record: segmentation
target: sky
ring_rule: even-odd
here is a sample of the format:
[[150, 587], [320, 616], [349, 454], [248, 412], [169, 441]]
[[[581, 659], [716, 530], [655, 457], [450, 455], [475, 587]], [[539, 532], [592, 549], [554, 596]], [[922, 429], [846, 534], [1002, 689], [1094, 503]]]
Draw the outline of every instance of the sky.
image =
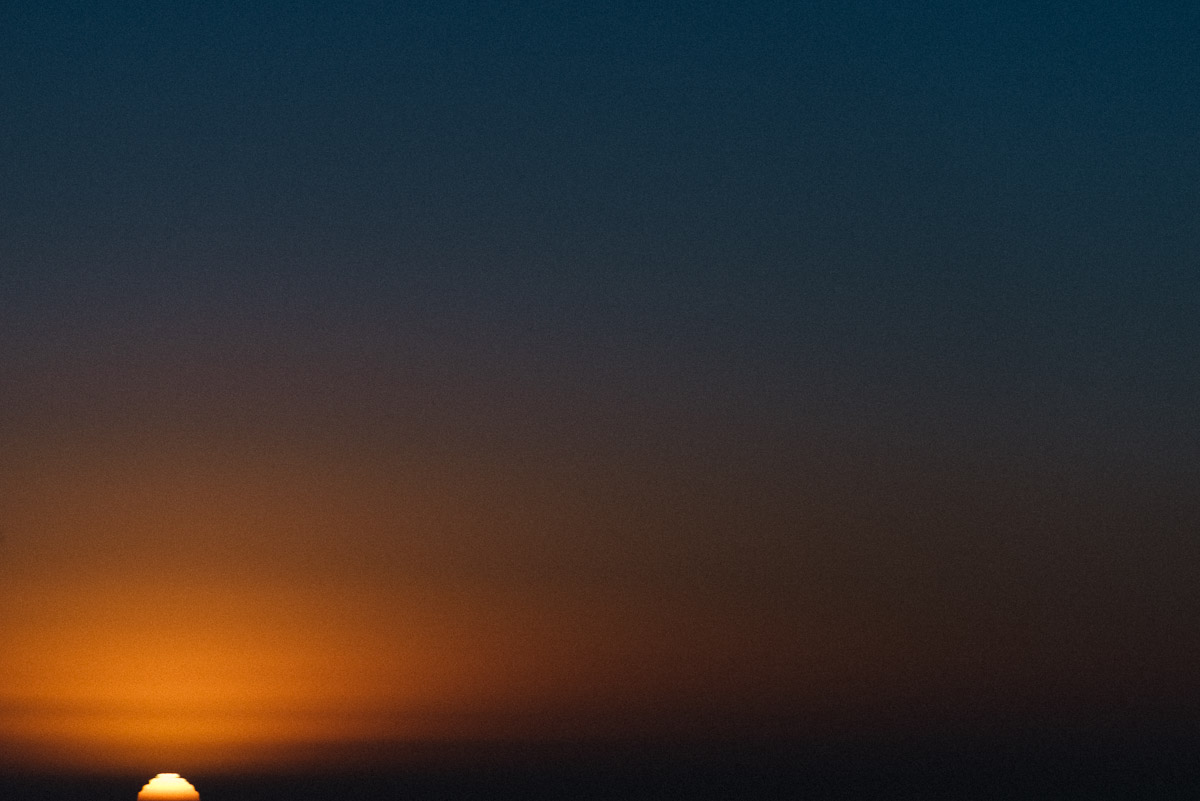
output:
[[1196, 401], [1200, 394], [1197, 11], [1100, 3], [585, 3], [541, 8], [453, 0], [437, 3], [274, 3], [147, 7], [46, 2], [11, 11], [0, 38], [0, 739], [6, 768], [188, 770], [383, 759], [403, 744], [457, 740], [784, 738], [975, 725], [1105, 727], [1194, 722], [1200, 709]]

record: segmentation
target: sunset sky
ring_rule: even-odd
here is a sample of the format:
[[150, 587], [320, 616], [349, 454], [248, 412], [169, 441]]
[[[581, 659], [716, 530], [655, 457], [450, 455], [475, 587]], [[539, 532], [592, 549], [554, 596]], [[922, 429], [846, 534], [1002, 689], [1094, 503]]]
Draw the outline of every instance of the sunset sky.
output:
[[963, 726], [1167, 726], [1200, 714], [1200, 447], [1199, 14], [1099, 4], [799, 3], [569, 3], [534, 10], [452, 0], [436, 3], [248, 3], [128, 8], [86, 3], [25, 3], [0, 24], [0, 741], [0, 769], [181, 771], [381, 760], [414, 741], [796, 737]]

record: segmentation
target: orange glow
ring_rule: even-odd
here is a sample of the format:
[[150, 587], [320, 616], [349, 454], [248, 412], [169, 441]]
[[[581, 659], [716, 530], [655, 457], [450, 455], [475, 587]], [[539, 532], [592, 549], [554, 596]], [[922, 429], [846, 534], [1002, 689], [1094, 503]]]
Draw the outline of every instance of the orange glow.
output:
[[474, 637], [461, 612], [476, 605], [474, 598], [412, 581], [393, 587], [391, 573], [404, 564], [388, 539], [356, 549], [345, 547], [344, 533], [378, 529], [382, 520], [401, 531], [417, 527], [437, 498], [419, 485], [399, 496], [404, 508], [380, 499], [392, 487], [352, 476], [336, 481], [313, 465], [219, 464], [188, 455], [164, 460], [44, 466], [42, 481], [4, 494], [10, 523], [29, 533], [19, 549], [8, 549], [0, 589], [0, 749], [31, 763], [129, 771], [167, 762], [189, 769], [278, 760], [278, 753], [318, 743], [417, 737], [439, 730], [438, 716], [427, 713], [453, 699], [480, 694], [487, 683], [477, 651], [504, 635], [502, 623], [487, 625], [492, 633]]
[[[704, 698], [733, 664], [757, 665], [761, 695], [792, 691], [791, 651], [778, 645], [782, 638], [751, 620], [726, 620], [709, 606], [671, 608], [656, 590], [651, 605], [632, 592], [622, 596], [574, 595], [530, 572], [525, 554], [556, 546], [553, 537], [531, 538], [522, 547], [480, 552], [477, 545], [503, 536], [522, 543], [537, 522], [497, 513], [530, 492], [495, 478], [472, 497], [419, 473], [358, 468], [293, 452], [272, 462], [243, 454], [218, 459], [211, 452], [187, 450], [140, 457], [85, 459], [29, 454], [21, 480], [0, 473], [0, 503], [8, 529], [0, 572], [0, 754], [17, 762], [56, 770], [147, 771], [166, 763], [188, 772], [312, 764], [315, 759], [347, 760], [360, 744], [552, 734], [657, 721], [661, 707], [646, 700]], [[695, 640], [704, 631], [742, 632], [717, 642]], [[706, 650], [704, 660], [687, 655], [698, 642]]]
[[46, 762], [128, 769], [165, 761], [196, 768], [235, 764], [309, 743], [352, 741], [390, 736], [417, 737], [436, 732], [437, 722], [421, 712], [481, 684], [467, 643], [437, 620], [437, 610], [414, 606], [393, 611], [370, 597], [342, 598], [343, 609], [331, 599], [289, 590], [212, 582], [183, 595], [161, 595], [102, 583], [62, 588], [26, 588], [39, 614], [13, 624], [0, 664], [0, 721], [6, 734]]
[[138, 794], [138, 801], [199, 801], [199, 794], [191, 784], [176, 773], [160, 773], [149, 781]]

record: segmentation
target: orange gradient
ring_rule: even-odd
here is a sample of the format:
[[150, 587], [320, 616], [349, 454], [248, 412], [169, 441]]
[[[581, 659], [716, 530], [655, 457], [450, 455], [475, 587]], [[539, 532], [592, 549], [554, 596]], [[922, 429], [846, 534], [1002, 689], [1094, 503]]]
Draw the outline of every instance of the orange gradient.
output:
[[[452, 480], [404, 466], [360, 465], [331, 456], [285, 452], [266, 457], [248, 452], [158, 448], [151, 454], [28, 454], [20, 477], [0, 475], [0, 505], [11, 528], [0, 570], [0, 752], [20, 764], [79, 770], [142, 771], [167, 763], [188, 772], [308, 763], [324, 754], [355, 754], [356, 744], [605, 731], [657, 724], [668, 707], [721, 693], [734, 704], [761, 708], [794, 690], [792, 664], [801, 648], [779, 634], [791, 621], [673, 600], [658, 587], [608, 592], [602, 585], [564, 583], [562, 573], [574, 570], [573, 540], [558, 533], [596, 524], [568, 517], [519, 478], [458, 474]], [[754, 683], [736, 694], [721, 687], [731, 667], [753, 665]]]

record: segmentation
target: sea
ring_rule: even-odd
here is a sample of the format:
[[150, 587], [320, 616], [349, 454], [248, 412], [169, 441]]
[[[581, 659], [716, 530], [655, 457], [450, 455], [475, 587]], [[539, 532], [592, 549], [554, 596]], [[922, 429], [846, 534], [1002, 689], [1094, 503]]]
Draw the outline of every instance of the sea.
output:
[[[760, 742], [681, 747], [562, 744], [459, 752], [452, 756], [370, 768], [210, 773], [184, 773], [206, 801], [554, 801], [740, 800], [891, 801], [898, 799], [961, 799], [965, 801], [1200, 801], [1200, 736], [1187, 735], [1168, 738], [1083, 739], [1039, 738], [985, 742], [977, 740]], [[134, 801], [149, 775], [72, 775], [10, 771], [0, 775], [0, 801]]]

